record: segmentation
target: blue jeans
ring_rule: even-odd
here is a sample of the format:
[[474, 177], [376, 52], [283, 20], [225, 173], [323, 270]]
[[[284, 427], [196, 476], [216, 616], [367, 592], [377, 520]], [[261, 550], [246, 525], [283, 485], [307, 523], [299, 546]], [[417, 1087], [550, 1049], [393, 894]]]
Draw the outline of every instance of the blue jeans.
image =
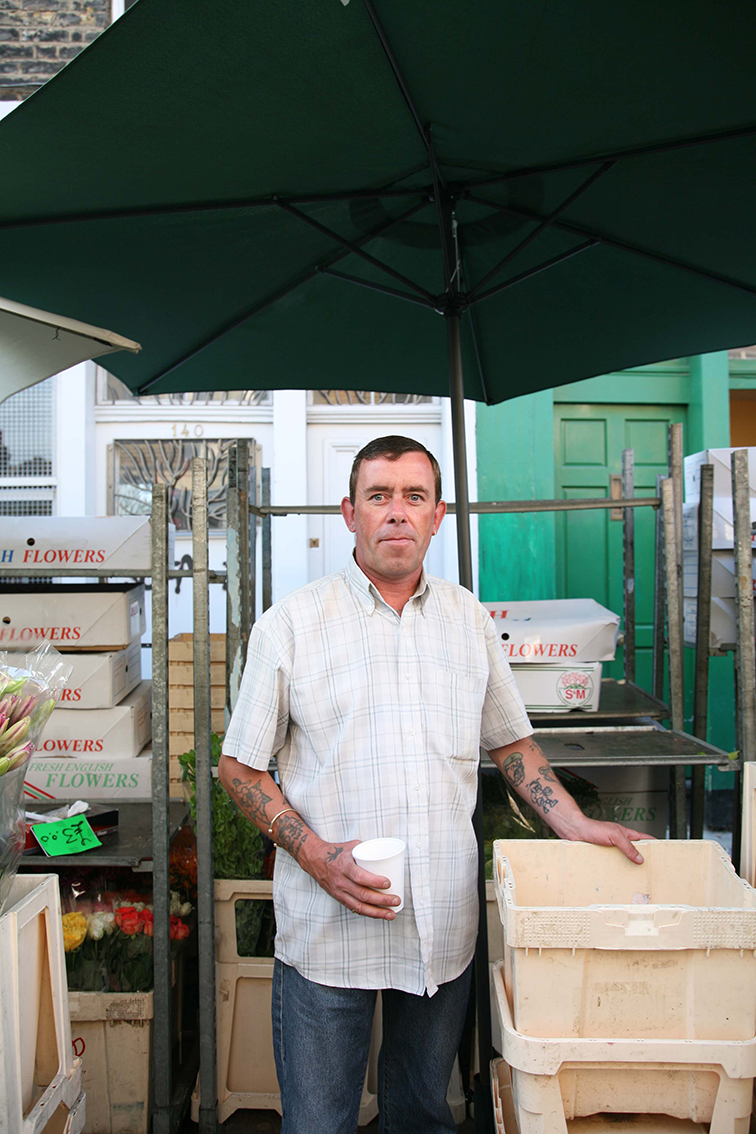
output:
[[[368, 1057], [377, 991], [323, 986], [310, 981], [277, 959], [274, 970], [272, 1000], [273, 1040], [283, 1113], [281, 1134], [355, 1134]], [[395, 990], [383, 990], [383, 1042], [379, 1060], [378, 1096], [381, 1134], [452, 1134], [456, 1129], [446, 1096], [467, 1010], [472, 963], [459, 978], [440, 986], [434, 997], [419, 996]]]

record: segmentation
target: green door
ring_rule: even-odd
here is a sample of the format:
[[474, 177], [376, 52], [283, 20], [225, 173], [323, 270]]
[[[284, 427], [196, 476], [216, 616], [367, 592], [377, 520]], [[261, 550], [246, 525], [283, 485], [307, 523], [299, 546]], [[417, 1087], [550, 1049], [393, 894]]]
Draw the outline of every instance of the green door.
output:
[[[556, 494], [557, 498], [610, 497], [610, 476], [621, 474], [623, 448], [633, 448], [635, 464], [635, 495], [655, 495], [656, 474], [666, 472], [668, 425], [685, 421], [685, 407], [656, 405], [555, 404], [554, 409], [555, 432]], [[622, 521], [612, 519], [608, 510], [556, 514], [556, 576], [557, 596], [563, 598], [590, 597], [622, 616], [623, 606]], [[652, 509], [636, 510], [636, 681], [650, 691], [652, 676], [652, 635], [654, 579], [654, 513]], [[616, 662], [605, 665], [604, 676], [623, 677], [622, 654], [619, 650]]]

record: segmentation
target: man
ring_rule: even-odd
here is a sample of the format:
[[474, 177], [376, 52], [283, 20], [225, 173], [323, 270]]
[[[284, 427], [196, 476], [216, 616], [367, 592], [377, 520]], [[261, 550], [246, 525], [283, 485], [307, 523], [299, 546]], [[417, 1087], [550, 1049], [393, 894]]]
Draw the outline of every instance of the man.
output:
[[[472, 824], [481, 745], [517, 792], [543, 814], [547, 823], [563, 838], [616, 846], [635, 862], [643, 860], [631, 843], [640, 833], [585, 817], [553, 774], [538, 746], [488, 612], [466, 589], [423, 574], [423, 558], [446, 513], [437, 461], [422, 445], [405, 437], [383, 437], [356, 455], [342, 513], [356, 545], [346, 569], [293, 592], [263, 615], [253, 629], [239, 700], [224, 742], [218, 774], [240, 809], [278, 844], [274, 888], [277, 928], [273, 999], [274, 1046], [283, 1106], [282, 1134], [355, 1134], [377, 989], [383, 989], [383, 1044], [379, 1066], [381, 1129], [399, 1134], [441, 1134], [456, 1129], [445, 1096], [464, 1021], [478, 920], [477, 849]], [[393, 835], [406, 841], [405, 908], [397, 915], [389, 881], [358, 867], [350, 853], [359, 840]], [[280, 788], [266, 770], [276, 753]]]

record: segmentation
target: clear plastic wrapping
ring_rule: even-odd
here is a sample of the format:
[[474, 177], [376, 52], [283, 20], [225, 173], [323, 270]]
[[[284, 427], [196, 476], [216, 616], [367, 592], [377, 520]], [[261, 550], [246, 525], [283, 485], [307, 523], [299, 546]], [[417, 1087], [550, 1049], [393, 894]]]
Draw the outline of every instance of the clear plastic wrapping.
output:
[[60, 697], [72, 671], [72, 665], [47, 641], [28, 651], [0, 651], [0, 913], [4, 907], [24, 846], [24, 813], [21, 805], [26, 767], [40, 739], [47, 721]]

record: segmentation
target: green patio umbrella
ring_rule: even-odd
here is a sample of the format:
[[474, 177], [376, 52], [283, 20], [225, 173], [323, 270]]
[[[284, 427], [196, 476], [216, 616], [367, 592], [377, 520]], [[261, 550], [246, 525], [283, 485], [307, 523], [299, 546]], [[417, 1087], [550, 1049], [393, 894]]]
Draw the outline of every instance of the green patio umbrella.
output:
[[472, 582], [461, 398], [491, 402], [633, 365], [756, 342], [756, 14], [751, 0], [712, 5], [709, 0], [530, 0], [529, 4], [497, 0], [214, 0], [138, 0], [114, 26], [0, 125], [0, 295], [106, 326], [115, 325], [144, 346], [139, 356], [117, 355], [108, 365], [132, 390], [144, 393], [232, 388], [331, 387], [452, 395], [461, 581]]

